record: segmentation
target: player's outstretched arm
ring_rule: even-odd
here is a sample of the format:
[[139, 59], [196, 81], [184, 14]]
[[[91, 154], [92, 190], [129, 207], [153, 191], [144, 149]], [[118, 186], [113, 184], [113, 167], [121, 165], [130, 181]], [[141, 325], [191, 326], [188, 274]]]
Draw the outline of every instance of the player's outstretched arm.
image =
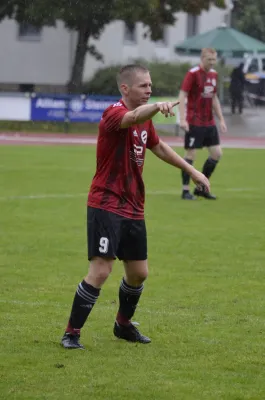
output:
[[205, 176], [205, 175], [198, 171], [192, 166], [188, 163], [180, 156], [168, 145], [160, 139], [159, 143], [154, 147], [151, 150], [157, 157], [169, 164], [183, 170], [188, 173], [193, 181], [197, 186], [202, 187], [209, 192], [210, 186], [209, 180]]
[[148, 120], [152, 119], [153, 116], [160, 112], [166, 116], [164, 117], [172, 116], [176, 115], [173, 109], [180, 101], [176, 101], [174, 102], [159, 102], [152, 104], [148, 104], [137, 107], [135, 110], [129, 111], [125, 114], [121, 122], [120, 128], [127, 128], [132, 125], [142, 123]]

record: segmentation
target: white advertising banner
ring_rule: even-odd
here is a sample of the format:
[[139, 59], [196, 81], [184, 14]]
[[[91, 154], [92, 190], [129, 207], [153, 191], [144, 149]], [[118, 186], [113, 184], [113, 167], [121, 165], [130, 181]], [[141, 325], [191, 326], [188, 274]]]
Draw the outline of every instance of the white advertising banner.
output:
[[29, 121], [31, 117], [31, 102], [30, 98], [28, 98], [24, 97], [0, 96], [0, 120], [23, 121]]

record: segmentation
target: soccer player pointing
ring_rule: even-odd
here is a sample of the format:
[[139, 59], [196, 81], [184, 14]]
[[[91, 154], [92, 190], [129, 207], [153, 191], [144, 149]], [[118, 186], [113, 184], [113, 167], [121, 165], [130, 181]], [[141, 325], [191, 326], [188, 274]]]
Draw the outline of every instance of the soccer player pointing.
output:
[[[216, 50], [206, 48], [201, 51], [201, 61], [200, 65], [191, 69], [186, 75], [182, 84], [179, 98], [180, 102], [179, 106], [180, 116], [180, 126], [185, 130], [185, 150], [186, 148], [185, 160], [192, 165], [195, 159], [196, 149], [207, 147], [209, 152], [209, 156], [203, 167], [203, 174], [209, 179], [217, 165], [222, 153], [219, 136], [215, 123], [213, 115], [213, 109], [220, 120], [220, 127], [223, 134], [227, 131], [219, 100], [217, 96], [217, 72], [212, 68], [216, 64], [217, 56]], [[182, 168], [182, 183], [183, 185], [182, 198], [186, 200], [193, 200], [197, 198], [189, 192], [190, 175]], [[207, 199], [215, 200], [217, 198], [209, 192], [197, 187], [194, 192], [195, 195], [203, 197]]]
[[150, 149], [155, 155], [164, 161], [182, 170], [191, 177], [195, 184], [209, 191], [209, 183], [207, 178], [188, 163], [159, 138], [150, 119], [159, 111], [166, 116], [174, 115], [174, 107], [178, 102], [166, 102], [151, 104], [147, 104], [151, 94], [151, 79], [148, 69], [138, 65], [127, 65], [121, 69], [117, 76], [118, 87], [122, 95], [122, 99], [105, 110], [100, 123], [97, 147], [97, 160], [96, 171], [89, 191], [88, 200], [87, 223], [89, 271], [81, 283], [77, 287], [68, 324], [61, 342], [64, 348], [77, 349], [84, 349], [80, 342], [80, 332], [100, 294], [101, 288], [111, 272], [115, 258], [122, 260], [124, 265], [124, 276], [119, 287], [119, 307], [114, 326], [114, 336], [132, 342], [149, 343], [150, 339], [140, 333], [131, 321], [144, 287], [143, 283], [148, 276], [147, 251], [147, 236], [144, 215], [145, 190], [142, 175], [146, 149]]

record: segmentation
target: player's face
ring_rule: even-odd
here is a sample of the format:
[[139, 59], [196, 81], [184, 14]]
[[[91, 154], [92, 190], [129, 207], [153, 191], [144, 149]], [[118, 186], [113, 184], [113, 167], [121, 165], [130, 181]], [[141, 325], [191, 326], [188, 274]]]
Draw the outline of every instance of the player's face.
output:
[[131, 103], [136, 107], [147, 103], [151, 95], [152, 91], [151, 89], [152, 83], [150, 75], [148, 72], [136, 72], [132, 78], [132, 80], [131, 84], [128, 88], [128, 96], [130, 100]]
[[208, 71], [215, 66], [215, 65], [217, 61], [217, 57], [216, 53], [206, 53], [202, 58], [202, 64], [205, 70]]

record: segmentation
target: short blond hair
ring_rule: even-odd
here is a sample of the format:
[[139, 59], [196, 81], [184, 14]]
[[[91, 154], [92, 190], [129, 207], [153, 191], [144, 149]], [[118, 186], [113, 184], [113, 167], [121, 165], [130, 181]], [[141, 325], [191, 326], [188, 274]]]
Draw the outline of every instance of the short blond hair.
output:
[[137, 64], [130, 64], [122, 67], [117, 74], [116, 78], [118, 87], [122, 84], [124, 83], [126, 84], [130, 84], [132, 80], [133, 75], [139, 72], [148, 73], [149, 73], [149, 71], [145, 66]]
[[215, 55], [217, 54], [217, 51], [213, 48], [203, 48], [201, 51], [201, 57], [203, 57], [208, 53]]

